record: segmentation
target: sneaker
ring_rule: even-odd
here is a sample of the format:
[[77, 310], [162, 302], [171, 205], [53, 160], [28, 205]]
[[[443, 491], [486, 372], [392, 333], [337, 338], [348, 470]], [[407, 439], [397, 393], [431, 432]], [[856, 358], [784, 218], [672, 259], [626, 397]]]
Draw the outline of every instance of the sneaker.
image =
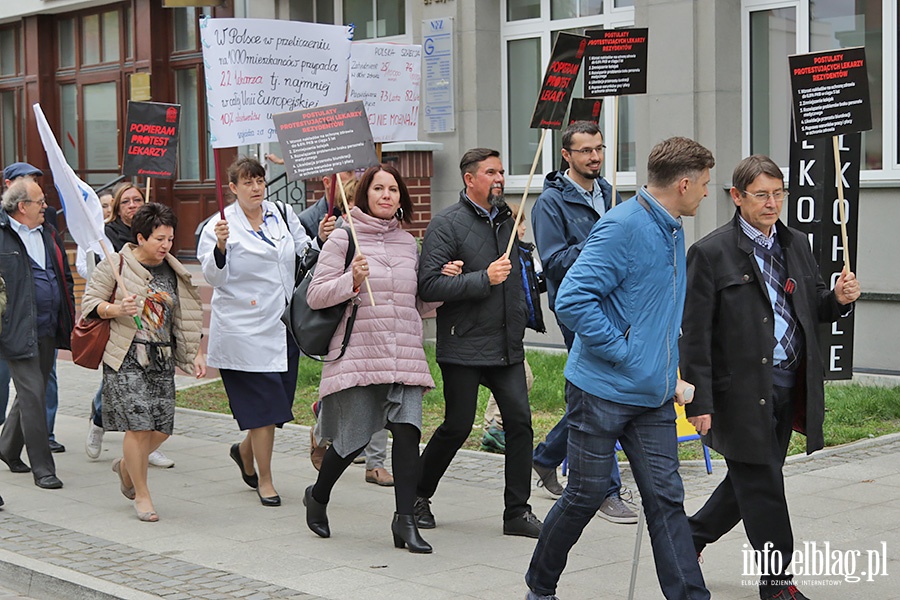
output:
[[149, 464], [156, 467], [163, 468], [170, 468], [175, 466], [175, 462], [167, 457], [159, 450], [155, 450], [154, 452], [150, 453], [148, 460]]
[[481, 451], [504, 454], [505, 452], [505, 431], [495, 426], [490, 426], [484, 433], [481, 445]]
[[541, 532], [543, 523], [529, 510], [518, 516], [504, 521], [503, 526], [503, 535], [521, 536], [532, 538], [538, 538]]
[[557, 471], [555, 467], [545, 467], [533, 462], [533, 468], [539, 478], [537, 483], [537, 487], [544, 487], [547, 491], [553, 495], [558, 496], [562, 495], [564, 489], [557, 479]]
[[638, 515], [617, 495], [613, 495], [606, 498], [603, 502], [597, 514], [597, 516], [614, 523], [625, 524], [636, 524], [638, 521]]
[[789, 585], [787, 588], [783, 588], [773, 595], [767, 596], [765, 600], [808, 600], [810, 599], [803, 594], [793, 585]]
[[436, 525], [434, 516], [430, 509], [430, 499], [417, 496], [414, 507], [414, 513], [416, 524], [419, 529], [434, 529]]
[[89, 430], [85, 444], [85, 451], [87, 456], [92, 459], [97, 459], [100, 455], [102, 448], [102, 442], [104, 433], [104, 429], [95, 425], [93, 421], [89, 421]]

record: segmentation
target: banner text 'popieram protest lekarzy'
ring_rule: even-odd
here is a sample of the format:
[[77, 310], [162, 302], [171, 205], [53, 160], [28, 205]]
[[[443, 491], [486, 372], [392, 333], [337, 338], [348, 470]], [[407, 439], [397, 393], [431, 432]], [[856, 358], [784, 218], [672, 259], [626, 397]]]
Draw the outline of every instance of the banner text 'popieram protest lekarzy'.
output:
[[407, 45], [383, 43], [353, 42], [351, 50], [349, 101], [363, 101], [375, 143], [418, 140], [418, 129], [421, 71], [422, 47], [418, 45]]
[[218, 148], [277, 141], [272, 114], [311, 108], [343, 102], [346, 98], [352, 32], [348, 26], [327, 25], [283, 20], [253, 19], [207, 19], [200, 21], [201, 38], [205, 70], [207, 106], [212, 146]]

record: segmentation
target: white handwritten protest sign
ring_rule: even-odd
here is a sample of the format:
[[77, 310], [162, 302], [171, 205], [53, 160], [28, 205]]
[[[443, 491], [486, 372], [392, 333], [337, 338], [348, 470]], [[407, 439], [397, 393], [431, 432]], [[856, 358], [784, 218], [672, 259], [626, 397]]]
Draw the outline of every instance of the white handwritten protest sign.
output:
[[350, 70], [350, 88], [349, 101], [363, 101], [375, 142], [407, 141], [418, 139], [418, 125], [422, 50], [420, 45], [406, 45], [386, 43], [372, 43], [354, 42], [351, 49]]
[[200, 21], [201, 37], [205, 70], [207, 103], [212, 147], [218, 148], [273, 141], [277, 140], [272, 114], [338, 103], [345, 100], [349, 67], [351, 33], [349, 27], [282, 20], [252, 19], [207, 19]]

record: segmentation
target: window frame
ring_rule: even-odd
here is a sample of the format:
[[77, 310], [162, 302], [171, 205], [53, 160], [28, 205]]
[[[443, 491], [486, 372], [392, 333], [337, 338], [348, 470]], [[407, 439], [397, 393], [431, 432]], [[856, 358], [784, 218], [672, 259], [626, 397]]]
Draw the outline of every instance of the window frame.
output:
[[[603, 14], [590, 17], [579, 17], [563, 19], [551, 19], [551, 0], [541, 0], [541, 16], [537, 18], [506, 21], [508, 0], [501, 0], [500, 6], [501, 32], [501, 71], [502, 157], [510, 156], [508, 42], [521, 39], [540, 38], [541, 60], [541, 78], [552, 51], [551, 40], [553, 32], [576, 29], [617, 28], [634, 26], [634, 7], [615, 7], [615, 0], [604, 0]], [[548, 134], [541, 149], [541, 155], [529, 190], [533, 191], [542, 189], [545, 174], [558, 168], [560, 158], [559, 149], [553, 147], [553, 135]], [[604, 110], [604, 116], [600, 126], [607, 146], [619, 148], [611, 110]], [[616, 160], [616, 188], [634, 188], [636, 184], [636, 171], [620, 171]], [[524, 191], [528, 178], [528, 173], [513, 175], [506, 173], [506, 190], [516, 192]], [[604, 163], [604, 177], [611, 180], [613, 175], [606, 170], [610, 152]], [[605, 97], [604, 107], [612, 105], [612, 97]], [[573, 96], [582, 96], [581, 90], [575, 90]]]
[[[881, 72], [883, 93], [882, 104], [882, 169], [860, 169], [860, 185], [867, 187], [893, 186], [900, 184], [900, 120], [898, 99], [900, 80], [900, 20], [900, 10], [892, 0], [882, 0], [882, 19], [883, 27], [881, 52], [884, 59]], [[797, 53], [809, 53], [810, 21], [810, 0], [741, 0], [741, 43], [742, 87], [741, 91], [742, 113], [742, 154], [749, 155], [751, 142], [750, 83], [750, 13], [783, 8], [795, 8], [797, 16]], [[781, 165], [786, 173], [788, 165]]]

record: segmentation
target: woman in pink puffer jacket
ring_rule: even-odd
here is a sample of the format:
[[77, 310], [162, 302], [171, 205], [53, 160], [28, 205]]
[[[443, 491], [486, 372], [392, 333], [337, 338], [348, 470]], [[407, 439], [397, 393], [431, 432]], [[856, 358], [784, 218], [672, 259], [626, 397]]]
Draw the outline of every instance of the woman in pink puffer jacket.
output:
[[[397, 169], [387, 164], [367, 169], [356, 190], [355, 206], [349, 213], [357, 233], [359, 252], [345, 272], [344, 264], [349, 243], [349, 230], [334, 230], [323, 247], [306, 299], [314, 310], [336, 305], [351, 299], [361, 302], [346, 353], [340, 360], [324, 363], [320, 387], [321, 409], [319, 421], [323, 436], [334, 440], [322, 462], [317, 481], [305, 491], [308, 527], [320, 537], [330, 537], [326, 508], [334, 484], [356, 456], [360, 454], [373, 434], [387, 427], [393, 434], [392, 459], [395, 481], [395, 514], [391, 525], [395, 546], [416, 553], [431, 553], [432, 547], [420, 537], [413, 514], [418, 469], [423, 393], [434, 386], [423, 348], [422, 315], [438, 305], [419, 302], [417, 295], [418, 246], [415, 239], [401, 228], [401, 221], [411, 222], [412, 202], [406, 186]], [[343, 321], [332, 339], [329, 356], [337, 357], [347, 321]], [[462, 266], [450, 262], [443, 271], [448, 275], [457, 275]], [[371, 304], [363, 282], [368, 279], [376, 305]]]

